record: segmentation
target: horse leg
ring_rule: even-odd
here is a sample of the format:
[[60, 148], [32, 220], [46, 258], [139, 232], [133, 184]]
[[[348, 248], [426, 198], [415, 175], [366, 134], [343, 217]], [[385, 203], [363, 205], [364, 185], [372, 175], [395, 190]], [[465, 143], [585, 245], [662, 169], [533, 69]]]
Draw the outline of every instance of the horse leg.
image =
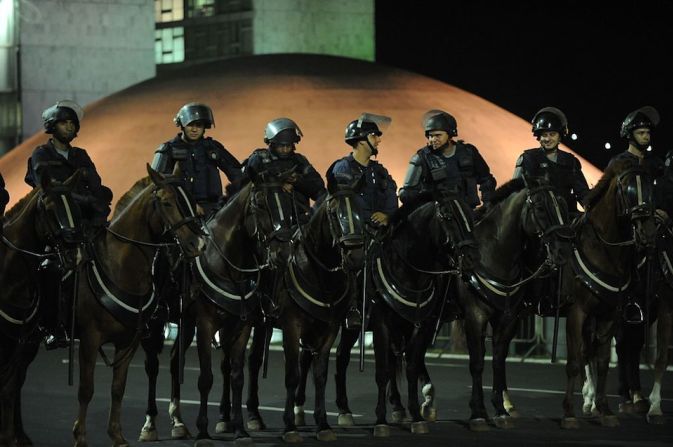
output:
[[158, 357], [162, 350], [164, 339], [163, 331], [158, 331], [154, 324], [151, 328], [150, 337], [146, 339], [141, 340], [141, 345], [145, 353], [145, 371], [148, 378], [148, 396], [145, 423], [141, 430], [138, 440], [142, 442], [150, 442], [158, 440], [158, 434], [156, 426], [156, 419], [158, 412], [156, 401], [156, 392], [157, 380], [159, 369], [159, 359]]
[[136, 341], [122, 347], [115, 345], [115, 356], [111, 389], [111, 404], [108, 422], [108, 427], [107, 431], [109, 436], [113, 442], [113, 447], [128, 447], [128, 443], [123, 436], [121, 425], [121, 406], [124, 395], [127, 379], [129, 365], [137, 348], [138, 343]]
[[306, 399], [306, 387], [308, 375], [313, 359], [313, 354], [310, 350], [301, 348], [299, 370], [300, 373], [299, 378], [299, 382], [295, 399], [294, 413], [295, 415], [295, 424], [298, 426], [306, 426], [304, 407]]
[[346, 386], [347, 374], [347, 370], [350, 360], [350, 353], [358, 337], [359, 332], [356, 330], [350, 330], [342, 326], [341, 338], [336, 353], [336, 370], [335, 374], [336, 394], [336, 404], [339, 413], [337, 422], [339, 426], [353, 426], [354, 424], [352, 413], [349, 406]]
[[583, 342], [582, 332], [583, 326], [586, 320], [587, 316], [578, 304], [573, 304], [568, 311], [566, 326], [567, 354], [566, 374], [567, 378], [565, 395], [562, 403], [564, 414], [561, 423], [561, 427], [565, 429], [575, 429], [580, 427], [575, 416], [573, 401], [576, 378], [581, 374], [582, 366]]
[[22, 366], [18, 372], [17, 392], [15, 397], [14, 412], [14, 434], [16, 441], [18, 447], [28, 447], [34, 445], [24, 430], [22, 418], [21, 393], [22, 388], [25, 382], [28, 367], [32, 362], [37, 354], [39, 347], [38, 343], [32, 345], [26, 345], [24, 348], [24, 352], [23, 359], [21, 363]]
[[471, 413], [469, 424], [470, 430], [475, 431], [485, 431], [489, 429], [487, 422], [488, 416], [484, 403], [483, 386], [483, 378], [485, 347], [485, 334], [487, 322], [487, 317], [475, 303], [471, 303], [472, 309], [467, 306], [465, 315], [464, 326], [469, 355], [469, 367], [472, 380], [472, 390], [470, 403]]
[[406, 371], [408, 395], [408, 401], [407, 405], [411, 419], [411, 432], [415, 434], [421, 434], [428, 433], [428, 425], [421, 415], [418, 399], [419, 365], [421, 364], [425, 351], [424, 347], [425, 339], [424, 328], [426, 331], [428, 327], [432, 328], [432, 325], [426, 323], [419, 329], [419, 332], [409, 340], [406, 351], [407, 364]]
[[602, 425], [611, 427], [619, 425], [619, 421], [609, 408], [606, 395], [606, 384], [609, 367], [612, 332], [614, 325], [613, 321], [599, 321], [597, 324], [597, 332], [599, 335], [597, 342], [596, 359], [596, 408], [600, 416], [600, 421]]
[[79, 405], [79, 409], [78, 416], [73, 427], [73, 435], [75, 439], [75, 447], [86, 447], [88, 444], [86, 440], [86, 418], [88, 405], [92, 398], [94, 391], [94, 376], [95, 364], [100, 344], [100, 334], [96, 331], [90, 328], [83, 328], [81, 332], [82, 336], [80, 340], [79, 351], [80, 371], [78, 397]]
[[254, 325], [254, 330], [250, 352], [248, 358], [248, 397], [246, 402], [246, 406], [248, 415], [247, 428], [252, 431], [264, 430], [266, 426], [259, 411], [259, 372], [263, 363], [265, 345], [267, 338], [271, 336], [273, 329], [270, 325], [262, 324]]
[[[198, 322], [197, 337], [197, 346], [200, 371], [198, 379], [198, 386], [200, 397], [199, 411], [196, 424], [198, 429], [197, 440], [207, 439], [211, 439], [208, 430], [208, 418], [207, 414], [208, 406], [208, 398], [213, 382], [211, 350], [211, 341], [215, 332], [212, 319], [200, 318]], [[230, 346], [230, 340], [220, 340], [226, 346]], [[206, 313], [198, 313], [203, 316]]]
[[231, 388], [234, 438], [237, 443], [252, 441], [251, 437], [245, 430], [243, 422], [242, 409], [242, 398], [244, 382], [244, 373], [245, 351], [252, 327], [250, 324], [244, 324], [240, 323], [236, 329], [241, 329], [230, 349], [231, 367]]
[[511, 340], [514, 336], [519, 321], [516, 316], [508, 317], [502, 314], [493, 326], [493, 359], [492, 363], [493, 371], [493, 386], [491, 398], [496, 414], [494, 418], [495, 425], [500, 428], [512, 428], [513, 424], [509, 413], [504, 406], [504, 393], [507, 392], [506, 379], [506, 360]]
[[418, 375], [422, 393], [424, 400], [421, 406], [421, 414], [426, 421], [431, 422], [435, 422], [437, 418], [437, 411], [434, 405], [435, 389], [428, 372], [425, 362], [425, 355], [431, 343], [434, 330], [434, 327], [430, 327], [429, 333], [425, 337], [422, 354], [419, 358]]
[[389, 382], [387, 387], [388, 391], [388, 401], [392, 407], [391, 417], [392, 423], [397, 424], [409, 423], [411, 420], [407, 414], [406, 409], [402, 403], [401, 395], [398, 384], [398, 376], [401, 376], [401, 372], [404, 362], [403, 354], [395, 355], [394, 351], [391, 348], [388, 356], [389, 362], [388, 366], [389, 372]]
[[325, 403], [325, 396], [330, 350], [336, 338], [339, 329], [333, 329], [325, 338], [322, 342], [322, 345], [313, 362], [313, 376], [315, 388], [315, 395], [314, 418], [317, 428], [317, 439], [321, 441], [334, 441], [337, 439], [336, 435], [329, 425], [327, 419]]
[[376, 409], [376, 422], [373, 433], [374, 437], [386, 437], [390, 436], [390, 428], [387, 423], [386, 418], [386, 389], [391, 376], [391, 358], [390, 339], [388, 327], [382, 319], [380, 315], [375, 314], [371, 317], [370, 321], [372, 325], [375, 356], [375, 378], [378, 389], [378, 393]]
[[294, 417], [294, 399], [299, 379], [299, 349], [300, 329], [297, 322], [287, 322], [287, 326], [283, 330], [283, 346], [285, 357], [285, 376], [286, 398], [283, 418], [285, 426], [282, 438], [286, 443], [295, 443], [302, 442], [301, 436], [297, 430]]
[[8, 365], [9, 371], [4, 371], [2, 376], [4, 383], [1, 385], [2, 389], [0, 393], [0, 447], [15, 447], [15, 410], [17, 403], [18, 392], [17, 381], [17, 377], [18, 371], [14, 368]]
[[650, 408], [647, 414], [647, 421], [652, 424], [664, 424], [665, 422], [661, 408], [661, 387], [662, 381], [668, 362], [668, 347], [671, 343], [673, 322], [673, 315], [672, 310], [666, 299], [659, 299], [659, 312], [657, 326], [657, 349], [654, 372], [654, 382], [652, 390], [649, 396]]
[[584, 367], [585, 374], [584, 383], [582, 387], [583, 405], [583, 416], [589, 417], [597, 414], [595, 402], [596, 394], [596, 384], [594, 371], [596, 370], [595, 362], [588, 362]]
[[[181, 387], [179, 379], [179, 369], [180, 363], [178, 343], [174, 343], [171, 352], [170, 360], [171, 364], [170, 368], [171, 374], [171, 399], [168, 410], [171, 428], [171, 439], [187, 439], [192, 436], [182, 418], [180, 409]], [[182, 328], [178, 333], [176, 340], [180, 340], [184, 347], [182, 361], [184, 365], [184, 357], [191, 344], [194, 337], [195, 329], [195, 324], [193, 320], [184, 318]]]
[[222, 391], [219, 408], [219, 418], [214, 431], [219, 434], [224, 433], [229, 433], [233, 432], [233, 428], [231, 420], [231, 399], [230, 395], [231, 389], [231, 376], [232, 370], [231, 361], [231, 346], [223, 344], [222, 341], [226, 336], [224, 330], [220, 328], [219, 333], [220, 346], [222, 353], [222, 358], [220, 362], [220, 370], [222, 378]]
[[639, 360], [640, 352], [644, 343], [643, 328], [642, 324], [635, 325], [620, 321], [618, 327], [615, 337], [616, 341], [616, 349], [618, 360], [618, 376], [619, 386], [618, 393], [620, 397], [619, 408], [620, 413], [631, 413], [635, 411], [635, 400], [632, 393], [637, 392], [641, 400], [639, 381]]

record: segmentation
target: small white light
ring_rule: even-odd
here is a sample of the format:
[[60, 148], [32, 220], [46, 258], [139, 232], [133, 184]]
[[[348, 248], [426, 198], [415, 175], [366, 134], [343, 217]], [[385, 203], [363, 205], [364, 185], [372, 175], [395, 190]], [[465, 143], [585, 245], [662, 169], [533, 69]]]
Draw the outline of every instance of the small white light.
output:
[[652, 146], [648, 146], [648, 148], [646, 149], [648, 152], [652, 151]]
[[573, 133], [572, 135], [571, 133], [571, 139], [573, 140], [577, 140], [578, 138], [577, 134]]
[[604, 146], [606, 150], [607, 148], [608, 150], [611, 149], [611, 144], [608, 142], [606, 142]]

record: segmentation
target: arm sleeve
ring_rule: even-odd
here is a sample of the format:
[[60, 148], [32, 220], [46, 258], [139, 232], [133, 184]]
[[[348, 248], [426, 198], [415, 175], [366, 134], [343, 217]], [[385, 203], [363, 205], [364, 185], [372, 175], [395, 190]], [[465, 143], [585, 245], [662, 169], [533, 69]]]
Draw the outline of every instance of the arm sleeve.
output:
[[325, 183], [320, 175], [306, 159], [302, 156], [302, 161], [299, 170], [301, 175], [295, 186], [303, 194], [315, 201], [322, 198], [326, 193]]
[[239, 183], [243, 176], [241, 163], [225, 148], [220, 144], [216, 142], [216, 146], [219, 153], [218, 160], [218, 167], [226, 176], [230, 183]]
[[573, 176], [572, 183], [573, 193], [576, 199], [579, 203], [583, 203], [584, 198], [589, 191], [589, 188], [586, 180], [581, 168], [581, 164], [579, 160], [575, 158], [574, 161]]
[[423, 171], [421, 157], [416, 153], [411, 159], [408, 166], [403, 185], [400, 189], [399, 196], [401, 202], [405, 203], [420, 193], [422, 189], [422, 182], [421, 182]]
[[171, 147], [167, 144], [162, 144], [155, 152], [154, 157], [151, 164], [152, 169], [156, 170], [158, 172], [163, 174], [168, 175], [172, 174], [174, 166], [174, 161], [171, 155]]
[[476, 179], [481, 193], [482, 201], [487, 202], [490, 200], [491, 195], [495, 190], [497, 183], [495, 178], [491, 173], [489, 167], [477, 149], [473, 148], [474, 152], [475, 168]]
[[397, 210], [398, 206], [398, 198], [396, 193], [397, 189], [396, 183], [392, 177], [386, 171], [387, 177], [387, 185], [385, 193], [385, 203], [382, 211], [389, 216]]
[[515, 168], [512, 179], [520, 178], [523, 176], [524, 172], [523, 162], [524, 160], [523, 154], [518, 157], [518, 158], [515, 165]]

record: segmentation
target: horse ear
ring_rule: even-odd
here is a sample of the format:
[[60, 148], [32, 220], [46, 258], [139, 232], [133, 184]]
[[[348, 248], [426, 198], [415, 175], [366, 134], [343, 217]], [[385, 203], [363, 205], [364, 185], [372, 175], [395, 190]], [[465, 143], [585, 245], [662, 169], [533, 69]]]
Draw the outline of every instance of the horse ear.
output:
[[66, 186], [70, 187], [76, 185], [80, 180], [83, 174], [83, 168], [79, 168], [63, 183]]
[[146, 165], [149, 176], [154, 184], [157, 185], [161, 184], [163, 182], [164, 178], [161, 174], [152, 168], [148, 162]]

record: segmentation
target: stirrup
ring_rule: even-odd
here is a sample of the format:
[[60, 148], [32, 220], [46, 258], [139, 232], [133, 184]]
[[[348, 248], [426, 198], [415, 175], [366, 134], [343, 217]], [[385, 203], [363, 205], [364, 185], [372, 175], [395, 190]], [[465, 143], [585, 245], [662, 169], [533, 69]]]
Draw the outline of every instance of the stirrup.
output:
[[644, 314], [642, 308], [637, 302], [633, 301], [634, 302], [628, 302], [624, 308], [623, 313], [623, 319], [626, 323], [631, 324], [640, 324], [644, 322]]

